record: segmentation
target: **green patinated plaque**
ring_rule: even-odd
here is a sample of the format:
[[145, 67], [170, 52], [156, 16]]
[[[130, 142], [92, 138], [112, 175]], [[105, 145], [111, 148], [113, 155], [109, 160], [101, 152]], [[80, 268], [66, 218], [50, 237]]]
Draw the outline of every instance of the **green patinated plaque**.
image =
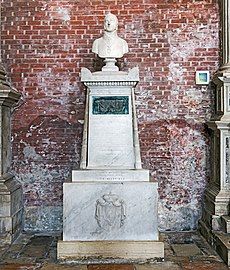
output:
[[129, 97], [127, 96], [93, 96], [92, 99], [92, 110], [93, 114], [129, 114]]

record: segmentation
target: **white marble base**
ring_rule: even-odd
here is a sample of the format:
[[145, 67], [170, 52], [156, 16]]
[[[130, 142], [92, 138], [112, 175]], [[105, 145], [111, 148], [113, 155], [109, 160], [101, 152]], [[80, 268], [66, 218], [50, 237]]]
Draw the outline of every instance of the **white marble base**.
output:
[[142, 240], [158, 240], [157, 207], [157, 199], [158, 195], [156, 182], [123, 182], [117, 183], [89, 182], [87, 183], [64, 183], [64, 207], [63, 230], [63, 241], [84, 241], [107, 240]]
[[58, 259], [62, 259], [66, 260], [98, 258], [103, 259], [110, 258], [117, 259], [144, 260], [156, 258], [164, 258], [164, 246], [163, 242], [157, 241], [92, 241], [58, 241], [58, 251], [57, 255]]
[[137, 182], [135, 181], [142, 182], [149, 182], [149, 170], [139, 169], [141, 170], [73, 170], [72, 173], [72, 182], [87, 182], [94, 181], [99, 182], [97, 181], [118, 182], [123, 182], [132, 181]]

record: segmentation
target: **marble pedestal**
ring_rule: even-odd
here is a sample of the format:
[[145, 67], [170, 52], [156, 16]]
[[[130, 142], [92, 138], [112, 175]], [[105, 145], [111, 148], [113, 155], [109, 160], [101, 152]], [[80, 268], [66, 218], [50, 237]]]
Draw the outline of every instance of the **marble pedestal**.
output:
[[157, 217], [157, 182], [106, 182], [76, 182], [64, 183], [64, 200], [63, 233], [63, 241], [59, 241], [58, 246], [58, 259], [77, 259], [97, 257], [102, 258], [127, 259], [148, 259], [158, 257], [164, 257], [164, 244], [159, 241]]
[[157, 182], [149, 182], [149, 171], [142, 169], [138, 136], [134, 96], [134, 88], [139, 78], [138, 69], [136, 68], [127, 73], [118, 71], [105, 71], [93, 73], [86, 69], [82, 69], [81, 78], [87, 89], [86, 111], [80, 169], [72, 171], [72, 181], [64, 183], [63, 190], [64, 194], [63, 207], [63, 241], [58, 241], [58, 258], [70, 260], [88, 258], [104, 258], [141, 260], [164, 257], [164, 244], [159, 239], [157, 217], [157, 203], [158, 197]]

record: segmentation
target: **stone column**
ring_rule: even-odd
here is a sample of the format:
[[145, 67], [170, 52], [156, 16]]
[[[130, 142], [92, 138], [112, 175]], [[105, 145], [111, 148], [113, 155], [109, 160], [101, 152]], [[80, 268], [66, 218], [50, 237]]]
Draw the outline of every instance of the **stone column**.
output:
[[200, 221], [200, 226], [201, 232], [209, 242], [230, 267], [230, 204], [229, 206], [230, 200], [230, 0], [220, 0], [220, 12], [222, 27], [221, 41], [222, 55], [222, 62], [220, 67], [214, 77], [213, 81], [215, 85], [215, 111], [211, 119], [207, 124], [211, 134], [211, 179], [207, 186], [204, 196], [204, 200], [203, 215]]
[[220, 71], [226, 73], [230, 73], [230, 1], [228, 0], [221, 0], [220, 3], [220, 13], [221, 17], [222, 35], [222, 66], [220, 67]]
[[11, 164], [11, 126], [10, 128], [11, 120], [11, 107], [20, 99], [20, 94], [9, 85], [6, 78], [6, 74], [1, 63], [0, 64], [0, 235], [1, 243], [11, 243], [19, 234], [21, 230], [22, 226], [23, 202], [22, 192], [22, 188], [20, 183], [16, 181], [13, 175], [9, 173], [10, 168]]

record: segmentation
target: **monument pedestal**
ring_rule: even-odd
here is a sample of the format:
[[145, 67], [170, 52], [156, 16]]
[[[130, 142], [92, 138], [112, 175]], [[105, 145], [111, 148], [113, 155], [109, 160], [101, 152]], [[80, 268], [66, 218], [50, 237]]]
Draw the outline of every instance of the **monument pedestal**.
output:
[[105, 71], [92, 73], [86, 69], [82, 69], [81, 78], [87, 89], [87, 98], [83, 142], [80, 169], [72, 171], [72, 181], [64, 183], [63, 190], [64, 194], [63, 207], [63, 241], [58, 241], [58, 259], [104, 258], [141, 260], [164, 257], [164, 244], [159, 239], [157, 216], [157, 205], [158, 199], [157, 182], [149, 182], [149, 171], [142, 169], [138, 136], [134, 96], [134, 88], [139, 79], [138, 69], [134, 68], [128, 73], [117, 71]]
[[97, 257], [103, 258], [126, 259], [148, 259], [158, 257], [164, 257], [164, 247], [163, 243], [158, 241], [159, 238], [157, 224], [157, 183], [139, 182], [93, 182], [80, 183], [64, 183], [64, 206], [63, 229], [63, 241], [59, 241], [58, 246], [58, 259], [77, 259]]
[[22, 186], [15, 180], [13, 176], [8, 174], [4, 176], [0, 177], [0, 203], [1, 207], [0, 214], [0, 231], [1, 243], [8, 244], [12, 243], [16, 239], [20, 233], [22, 228], [23, 206]]

